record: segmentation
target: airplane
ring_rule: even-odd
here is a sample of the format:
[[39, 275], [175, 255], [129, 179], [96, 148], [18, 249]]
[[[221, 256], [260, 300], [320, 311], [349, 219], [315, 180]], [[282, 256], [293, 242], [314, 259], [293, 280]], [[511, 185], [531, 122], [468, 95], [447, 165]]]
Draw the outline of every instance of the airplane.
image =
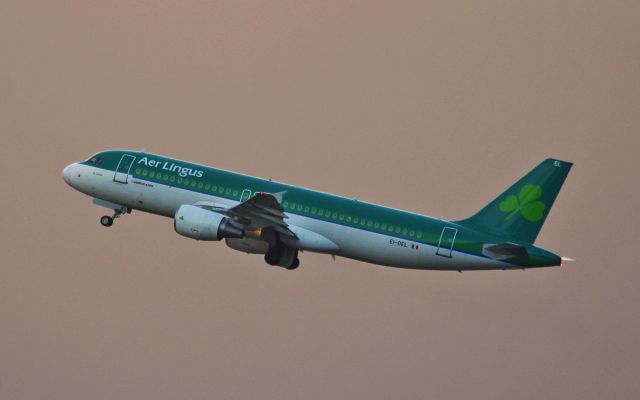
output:
[[64, 168], [62, 172], [64, 181], [73, 188], [93, 198], [94, 204], [112, 209], [114, 214], [102, 216], [99, 222], [106, 227], [111, 227], [116, 219], [135, 210], [172, 218], [176, 233], [192, 239], [206, 241], [224, 241], [232, 249], [253, 254], [262, 254], [267, 264], [293, 270], [300, 265], [299, 252], [308, 251], [343, 257], [386, 266], [411, 269], [464, 271], [469, 270], [521, 269], [561, 265], [563, 258], [533, 244], [573, 164], [552, 158], [545, 160], [474, 215], [462, 220], [444, 220], [348, 198], [167, 157], [142, 151], [120, 150], [106, 150]]

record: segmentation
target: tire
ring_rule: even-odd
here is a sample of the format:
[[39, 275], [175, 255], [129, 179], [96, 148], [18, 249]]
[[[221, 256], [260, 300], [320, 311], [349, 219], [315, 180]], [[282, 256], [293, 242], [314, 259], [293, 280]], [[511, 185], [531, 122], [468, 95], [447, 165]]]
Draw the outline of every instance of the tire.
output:
[[102, 216], [100, 220], [101, 225], [106, 226], [104, 227], [109, 227], [113, 225], [113, 218], [109, 216]]
[[279, 258], [279, 257], [271, 252], [267, 252], [264, 257], [265, 262], [268, 264], [273, 266], [278, 264]]
[[291, 266], [287, 267], [286, 268], [286, 269], [291, 270], [293, 270], [299, 267], [300, 263], [299, 258], [296, 257]]

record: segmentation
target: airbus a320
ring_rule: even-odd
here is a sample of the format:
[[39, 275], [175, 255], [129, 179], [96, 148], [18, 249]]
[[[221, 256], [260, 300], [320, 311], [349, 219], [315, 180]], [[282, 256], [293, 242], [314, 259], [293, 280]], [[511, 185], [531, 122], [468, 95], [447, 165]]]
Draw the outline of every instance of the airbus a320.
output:
[[326, 193], [140, 151], [120, 150], [106, 150], [64, 168], [62, 175], [68, 185], [93, 198], [94, 203], [113, 210], [112, 214], [101, 217], [100, 224], [110, 228], [116, 219], [135, 210], [172, 218], [176, 233], [192, 239], [206, 241], [225, 241], [229, 247], [242, 252], [263, 255], [267, 264], [293, 270], [300, 265], [300, 251], [323, 253], [391, 267], [432, 270], [472, 270], [517, 269], [561, 265], [562, 257], [533, 244], [573, 164], [555, 159], [545, 160], [470, 218], [450, 221], [386, 207]]

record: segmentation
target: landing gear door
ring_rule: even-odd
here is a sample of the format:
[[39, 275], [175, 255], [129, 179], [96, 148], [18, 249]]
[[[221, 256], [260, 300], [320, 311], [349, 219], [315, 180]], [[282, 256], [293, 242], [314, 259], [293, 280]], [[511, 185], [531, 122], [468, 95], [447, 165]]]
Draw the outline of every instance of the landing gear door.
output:
[[444, 227], [441, 234], [437, 249], [436, 254], [437, 255], [450, 258], [452, 257], [452, 250], [454, 243], [458, 230], [454, 228], [448, 227]]
[[116, 169], [114, 180], [115, 182], [124, 183], [126, 184], [128, 181], [129, 172], [135, 160], [135, 157], [130, 155], [125, 154], [122, 157]]

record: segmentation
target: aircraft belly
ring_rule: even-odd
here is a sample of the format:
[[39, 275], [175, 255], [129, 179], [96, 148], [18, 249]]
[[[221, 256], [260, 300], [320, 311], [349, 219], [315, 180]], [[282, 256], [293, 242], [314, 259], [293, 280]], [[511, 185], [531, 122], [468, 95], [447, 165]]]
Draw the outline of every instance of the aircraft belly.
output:
[[340, 249], [336, 255], [376, 264], [404, 268], [454, 270], [514, 268], [511, 265], [479, 256], [454, 251], [451, 257], [443, 257], [435, 254], [438, 247], [420, 242], [413, 242], [364, 230], [295, 215], [291, 215], [288, 222], [312, 231], [324, 236], [336, 244]]
[[384, 265], [414, 268], [420, 268], [421, 262], [420, 256], [421, 250], [401, 247], [389, 244], [389, 237], [387, 236], [350, 227], [295, 215], [291, 215], [287, 222], [315, 232], [334, 242], [340, 248], [336, 255]]

